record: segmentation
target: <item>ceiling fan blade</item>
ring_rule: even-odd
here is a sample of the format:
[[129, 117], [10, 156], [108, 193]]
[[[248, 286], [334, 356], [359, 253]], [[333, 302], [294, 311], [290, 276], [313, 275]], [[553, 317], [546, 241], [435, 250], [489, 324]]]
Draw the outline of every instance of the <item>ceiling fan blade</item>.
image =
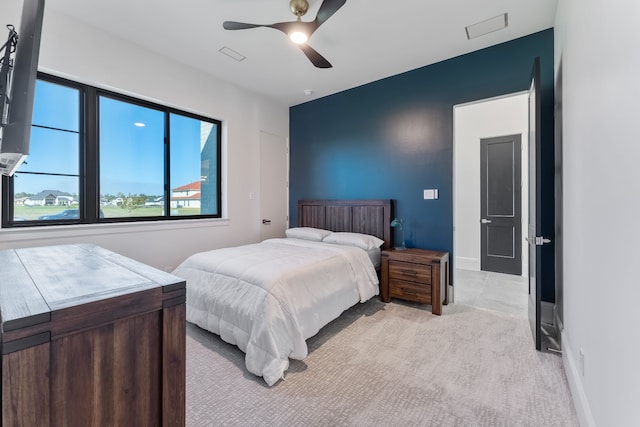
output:
[[266, 26], [268, 27], [276, 29], [282, 32], [286, 35], [287, 35], [297, 26], [299, 26], [304, 27], [306, 23], [303, 22], [301, 23], [294, 21], [290, 21], [288, 22], [284, 22], [276, 23]]
[[304, 53], [307, 57], [312, 63], [312, 64], [318, 68], [332, 68], [332, 65], [321, 55], [315, 50], [309, 46], [305, 44], [300, 44], [299, 47]]
[[337, 11], [346, 3], [346, 0], [324, 0], [317, 13], [316, 20], [319, 26], [325, 22]]
[[[301, 24], [295, 21], [275, 23], [273, 24], [254, 24], [231, 21], [224, 21], [223, 24], [223, 28], [227, 30], [239, 30], [256, 28], [260, 27], [271, 28], [275, 29], [287, 34], [291, 31], [293, 26]], [[305, 28], [307, 23], [303, 22], [302, 25]]]
[[255, 28], [259, 27], [263, 27], [266, 25], [245, 23], [232, 21], [224, 21], [223, 24], [223, 28], [227, 30], [239, 30]]

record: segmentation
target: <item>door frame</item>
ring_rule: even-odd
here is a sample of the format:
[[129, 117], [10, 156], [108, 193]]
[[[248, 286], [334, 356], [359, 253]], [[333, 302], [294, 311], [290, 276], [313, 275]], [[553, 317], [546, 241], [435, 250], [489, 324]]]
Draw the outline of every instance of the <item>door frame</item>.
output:
[[[290, 161], [289, 152], [290, 154], [289, 138], [265, 131], [260, 131], [260, 153], [259, 158], [260, 168], [259, 172], [260, 192], [259, 203], [260, 225], [260, 240], [272, 237], [284, 237], [284, 232], [289, 226], [289, 181]], [[268, 140], [278, 140], [278, 143], [284, 143], [285, 164], [283, 190], [285, 191], [284, 197], [283, 216], [280, 220], [273, 218], [266, 218], [265, 207], [266, 199], [263, 176], [264, 172], [263, 167], [263, 161], [265, 157], [263, 153], [266, 145]], [[264, 224], [266, 219], [271, 221], [268, 225]], [[274, 230], [269, 230], [265, 227], [274, 227]]]
[[555, 242], [554, 246], [555, 288], [555, 302], [553, 312], [553, 324], [555, 328], [555, 337], [562, 348], [561, 333], [564, 327], [563, 301], [564, 297], [563, 282], [563, 195], [563, 135], [562, 131], [563, 123], [563, 113], [562, 108], [563, 98], [562, 94], [563, 90], [563, 64], [561, 57], [558, 62], [554, 91], [555, 95], [554, 116], [554, 160], [555, 166], [554, 185], [555, 207], [554, 236]]
[[[527, 90], [496, 97], [481, 99], [466, 103], [454, 105], [452, 109], [454, 125], [453, 160], [453, 183], [452, 187], [454, 220], [453, 267], [451, 284], [455, 282], [455, 270], [461, 267], [480, 271], [480, 207], [479, 183], [480, 153], [480, 139], [486, 137], [521, 134], [521, 152], [522, 168], [521, 172], [522, 198], [522, 234], [523, 250], [526, 249], [525, 234], [527, 218], [526, 201], [528, 196], [527, 189], [527, 176], [528, 172], [526, 161], [528, 124], [527, 123]], [[491, 120], [485, 118], [485, 108], [493, 115], [493, 107], [509, 116], [508, 120]], [[476, 131], [482, 124], [476, 126], [475, 122], [482, 123], [492, 121], [490, 133]], [[477, 168], [473, 179], [468, 177], [460, 179], [459, 175], [470, 168]], [[461, 243], [460, 236], [476, 233], [470, 241]], [[525, 277], [527, 270], [526, 257], [523, 256], [522, 273]], [[469, 220], [465, 217], [471, 209], [474, 217]], [[469, 132], [460, 127], [474, 127]], [[462, 249], [471, 251], [471, 255], [464, 254]], [[470, 186], [474, 186], [474, 194], [469, 193]], [[473, 203], [470, 207], [467, 203], [470, 199]], [[454, 290], [450, 288], [450, 296], [453, 295]], [[466, 124], [470, 120], [475, 121], [470, 125]], [[477, 113], [475, 106], [479, 107]], [[473, 118], [466, 117], [471, 114]], [[465, 111], [469, 113], [460, 114]]]

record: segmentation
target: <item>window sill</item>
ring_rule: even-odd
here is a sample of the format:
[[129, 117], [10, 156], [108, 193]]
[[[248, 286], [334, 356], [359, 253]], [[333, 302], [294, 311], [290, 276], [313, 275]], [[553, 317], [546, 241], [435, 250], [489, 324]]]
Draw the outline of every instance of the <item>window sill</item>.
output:
[[35, 240], [62, 238], [68, 238], [107, 235], [137, 233], [191, 229], [195, 228], [229, 226], [229, 218], [217, 218], [215, 219], [198, 219], [163, 221], [114, 223], [92, 224], [80, 224], [17, 228], [8, 228], [0, 229], [0, 236], [2, 243], [15, 242], [23, 242]]

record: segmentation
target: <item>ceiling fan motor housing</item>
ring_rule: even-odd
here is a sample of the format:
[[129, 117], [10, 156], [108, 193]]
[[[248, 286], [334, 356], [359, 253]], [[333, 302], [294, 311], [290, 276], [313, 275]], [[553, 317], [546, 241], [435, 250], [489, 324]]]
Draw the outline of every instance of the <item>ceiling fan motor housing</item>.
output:
[[290, 8], [292, 12], [295, 16], [300, 17], [306, 14], [307, 10], [308, 12], [309, 5], [307, 0], [291, 0], [290, 3]]

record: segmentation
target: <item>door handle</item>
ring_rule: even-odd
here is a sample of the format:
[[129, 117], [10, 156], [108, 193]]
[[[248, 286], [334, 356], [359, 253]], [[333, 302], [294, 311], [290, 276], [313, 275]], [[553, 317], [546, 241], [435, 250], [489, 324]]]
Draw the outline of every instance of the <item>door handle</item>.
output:
[[547, 243], [551, 243], [551, 240], [543, 237], [541, 236], [536, 236], [534, 237], [525, 237], [525, 239], [529, 244], [537, 246], [541, 246]]
[[271, 222], [271, 220], [265, 219], [263, 219], [262, 222], [262, 224], [270, 224]]
[[552, 241], [549, 239], [545, 238], [541, 236], [536, 236], [534, 241], [536, 246], [541, 246], [547, 243], [549, 243]]
[[482, 220], [481, 218], [481, 223], [483, 224], [487, 224], [492, 223], [492, 220], [490, 220], [483, 218]]

